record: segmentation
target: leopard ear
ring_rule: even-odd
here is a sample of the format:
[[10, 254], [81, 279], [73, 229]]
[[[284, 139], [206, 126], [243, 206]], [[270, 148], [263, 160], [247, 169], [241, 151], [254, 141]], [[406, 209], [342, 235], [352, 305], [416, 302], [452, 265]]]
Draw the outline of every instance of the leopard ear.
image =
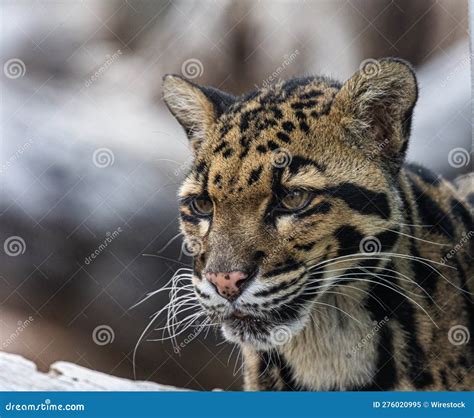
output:
[[410, 64], [402, 60], [393, 58], [386, 58], [379, 60], [366, 60], [361, 67], [342, 87], [336, 96], [334, 104], [342, 113], [341, 122], [347, 133], [346, 138], [358, 147], [368, 150], [372, 156], [389, 159], [399, 167], [403, 161], [408, 145], [408, 141], [410, 133], [413, 109], [416, 103], [418, 92], [416, 77]]
[[177, 75], [165, 75], [163, 79], [163, 97], [166, 104], [169, 109], [184, 129], [195, 152], [200, 146], [208, 131], [215, 123], [217, 119], [235, 100], [233, 96], [211, 87], [200, 86], [189, 81]]

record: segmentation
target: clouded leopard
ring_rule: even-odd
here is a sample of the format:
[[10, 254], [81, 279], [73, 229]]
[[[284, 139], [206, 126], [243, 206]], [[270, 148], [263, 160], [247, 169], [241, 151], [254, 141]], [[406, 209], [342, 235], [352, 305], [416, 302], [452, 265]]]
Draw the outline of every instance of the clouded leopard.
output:
[[[194, 156], [193, 165], [179, 191], [181, 229], [187, 242], [198, 243], [193, 263], [192, 287], [204, 315], [219, 323], [226, 339], [239, 345], [243, 352], [245, 389], [255, 390], [474, 390], [473, 305], [473, 217], [467, 200], [451, 183], [419, 166], [404, 164], [418, 91], [415, 73], [407, 62], [393, 58], [377, 60], [375, 71], [360, 70], [343, 84], [325, 77], [295, 78], [237, 97], [210, 87], [199, 86], [179, 76], [167, 75], [164, 79], [164, 100], [188, 136]], [[472, 176], [466, 191], [472, 192]]]

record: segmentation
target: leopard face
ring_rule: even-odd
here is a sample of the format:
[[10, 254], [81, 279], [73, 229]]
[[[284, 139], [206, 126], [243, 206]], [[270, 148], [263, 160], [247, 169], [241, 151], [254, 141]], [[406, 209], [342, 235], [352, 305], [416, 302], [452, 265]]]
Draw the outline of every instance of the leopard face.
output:
[[391, 252], [397, 246], [397, 227], [401, 221], [399, 196], [391, 180], [400, 168], [407, 147], [412, 110], [417, 98], [416, 81], [409, 65], [397, 60], [385, 59], [378, 61], [377, 73], [368, 75], [360, 71], [343, 84], [321, 77], [295, 79], [240, 97], [235, 97], [212, 88], [198, 86], [177, 76], [166, 76], [164, 80], [164, 99], [171, 111], [185, 129], [194, 153], [193, 165], [179, 191], [181, 229], [188, 247], [193, 254], [193, 283], [196, 295], [205, 311], [221, 323], [224, 335], [229, 340], [261, 349], [270, 348], [277, 344], [281, 330], [293, 337], [305, 327], [321, 296], [336, 285], [342, 286], [354, 265], [370, 269], [382, 264], [382, 257], [365, 257], [367, 252]]

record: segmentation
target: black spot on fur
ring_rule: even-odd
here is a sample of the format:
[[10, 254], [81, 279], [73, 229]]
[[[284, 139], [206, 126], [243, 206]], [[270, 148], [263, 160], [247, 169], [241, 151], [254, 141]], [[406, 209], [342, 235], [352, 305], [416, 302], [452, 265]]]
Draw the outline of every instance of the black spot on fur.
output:
[[291, 105], [292, 108], [296, 110], [301, 110], [307, 108], [312, 108], [318, 104], [318, 102], [314, 100], [307, 100], [309, 101], [301, 102], [296, 102]]
[[343, 256], [359, 252], [360, 243], [364, 236], [361, 232], [351, 225], [344, 225], [337, 229], [334, 234], [339, 243], [339, 247], [338, 256]]
[[270, 109], [273, 113], [275, 118], [278, 119], [279, 119], [283, 118], [283, 114], [279, 108], [275, 107], [271, 107]]
[[296, 111], [295, 114], [296, 118], [301, 121], [303, 121], [307, 119], [307, 117], [305, 113], [301, 111]]
[[276, 135], [278, 139], [279, 139], [286, 143], [290, 143], [291, 141], [288, 135], [282, 132], [278, 132]]
[[253, 256], [252, 258], [254, 263], [256, 264], [260, 262], [260, 261], [266, 257], [266, 253], [263, 251], [256, 251]]
[[308, 133], [310, 129], [306, 122], [304, 121], [300, 121], [299, 124], [300, 129], [304, 132], [307, 133]]
[[383, 390], [385, 391], [393, 389], [398, 382], [398, 373], [394, 358], [393, 332], [385, 320], [387, 313], [385, 309], [376, 301], [378, 300], [385, 301], [387, 289], [376, 284], [372, 284], [369, 292], [372, 296], [367, 300], [366, 307], [371, 314], [373, 320], [383, 324], [378, 333], [377, 355], [376, 362], [376, 373], [371, 383], [359, 389], [361, 390], [376, 391]]
[[325, 171], [325, 167], [321, 164], [313, 160], [304, 157], [298, 156], [293, 156], [293, 157], [288, 167], [288, 170], [289, 168], [291, 174], [296, 174], [302, 167], [307, 166], [311, 166], [317, 169], [318, 171], [323, 172]]
[[268, 148], [272, 151], [273, 151], [280, 148], [278, 144], [271, 140], [270, 139], [267, 143]]
[[255, 183], [260, 179], [261, 174], [263, 170], [263, 166], [261, 164], [259, 167], [251, 171], [248, 181], [248, 185], [250, 186]]
[[207, 167], [206, 163], [203, 161], [197, 164], [195, 168], [196, 172], [202, 174], [200, 173], [204, 173], [206, 171]]
[[213, 153], [216, 154], [218, 153], [228, 146], [228, 142], [226, 141], [222, 141], [218, 146], [214, 148]]
[[182, 212], [180, 212], [180, 217], [182, 220], [182, 221], [191, 223], [195, 225], [199, 224], [199, 219], [195, 217]]
[[289, 121], [284, 121], [282, 125], [283, 129], [287, 132], [292, 132], [295, 128], [294, 124], [293, 123]]
[[[266, 297], [278, 292], [289, 289], [290, 288], [300, 281], [302, 278], [306, 273], [304, 271], [303, 273], [294, 278], [290, 280], [284, 281], [276, 285], [270, 287], [266, 289], [263, 289], [254, 293], [254, 296], [259, 297]], [[287, 297], [287, 295], [283, 296]]]
[[320, 96], [324, 94], [323, 91], [319, 90], [311, 90], [311, 91], [304, 93], [298, 97], [303, 100], [310, 99]]
[[194, 287], [194, 289], [197, 295], [204, 299], [210, 299], [210, 295], [206, 294], [201, 291], [196, 287]]
[[415, 200], [418, 207], [418, 212], [423, 224], [432, 225], [431, 231], [447, 237], [450, 239], [454, 239], [454, 227], [449, 217], [437, 204], [434, 200], [421, 190], [421, 188], [411, 179], [411, 185]]
[[258, 153], [263, 154], [267, 152], [269, 150], [263, 145], [258, 145], [256, 148], [257, 152], [260, 152]]
[[[411, 268], [413, 272], [415, 281], [423, 288], [425, 289], [428, 294], [433, 295], [436, 287], [437, 276], [433, 270], [426, 264], [414, 259], [411, 262]], [[402, 187], [399, 187], [399, 193], [403, 203], [403, 207], [405, 210], [406, 223], [409, 225], [413, 225], [413, 214], [411, 206]], [[418, 242], [414, 239], [410, 237], [410, 253], [415, 257], [421, 257], [417, 246]], [[412, 226], [408, 226], [410, 236], [415, 236], [415, 232]], [[429, 304], [433, 304], [432, 300], [428, 298], [427, 300]]]
[[317, 204], [313, 207], [300, 213], [295, 214], [294, 216], [299, 219], [301, 219], [318, 214], [327, 214], [331, 209], [331, 204], [328, 202], [323, 201]]
[[300, 269], [302, 266], [302, 264], [293, 260], [287, 260], [290, 261], [285, 263], [280, 267], [278, 267], [270, 271], [269, 271], [263, 275], [264, 278], [268, 278], [280, 275], [284, 273], [288, 273]]
[[396, 226], [392, 231], [388, 230], [382, 232], [375, 235], [375, 237], [381, 244], [381, 251], [384, 252], [390, 252], [393, 248], [399, 237], [399, 236]]
[[463, 225], [466, 233], [474, 230], [474, 223], [473, 218], [469, 212], [466, 208], [463, 203], [453, 198], [450, 202], [452, 215], [453, 214]]
[[342, 183], [338, 185], [327, 189], [321, 192], [329, 194], [334, 197], [342, 199], [351, 209], [355, 210], [364, 215], [376, 215], [386, 219], [390, 218], [391, 211], [388, 199], [386, 194], [382, 192], [375, 192], [358, 185], [350, 183]]
[[309, 242], [311, 243], [303, 244], [295, 244], [293, 248], [296, 250], [306, 251], [310, 251], [314, 246], [317, 243], [315, 242]]
[[224, 158], [228, 158], [232, 156], [234, 154], [234, 150], [229, 148], [230, 149], [225, 150], [222, 154], [222, 155]]

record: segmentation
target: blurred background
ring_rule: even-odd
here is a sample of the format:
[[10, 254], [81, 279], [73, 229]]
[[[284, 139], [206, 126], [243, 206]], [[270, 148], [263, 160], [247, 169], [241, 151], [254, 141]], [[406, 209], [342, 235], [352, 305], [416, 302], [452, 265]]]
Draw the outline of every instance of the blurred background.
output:
[[[151, 316], [168, 302], [166, 292], [154, 296], [135, 309], [128, 309], [148, 293], [163, 286], [178, 268], [191, 264], [183, 252], [178, 234], [176, 192], [192, 161], [184, 133], [167, 111], [161, 98], [161, 77], [167, 73], [179, 73], [197, 83], [210, 84], [238, 95], [257, 86], [298, 75], [323, 73], [342, 80], [356, 71], [364, 60], [390, 56], [403, 57], [416, 67], [421, 90], [408, 157], [450, 178], [472, 170], [471, 83], [467, 0], [255, 1], [159, 1], [144, 0], [1, 1], [1, 55], [0, 254], [0, 350], [18, 353], [36, 362], [40, 370], [47, 370], [52, 361], [65, 360], [122, 377], [133, 378], [132, 351]], [[180, 337], [181, 349], [175, 351], [169, 343], [142, 341], [137, 352], [137, 378], [194, 389], [241, 389], [239, 352], [223, 341], [217, 331], [194, 336], [191, 329]]]

